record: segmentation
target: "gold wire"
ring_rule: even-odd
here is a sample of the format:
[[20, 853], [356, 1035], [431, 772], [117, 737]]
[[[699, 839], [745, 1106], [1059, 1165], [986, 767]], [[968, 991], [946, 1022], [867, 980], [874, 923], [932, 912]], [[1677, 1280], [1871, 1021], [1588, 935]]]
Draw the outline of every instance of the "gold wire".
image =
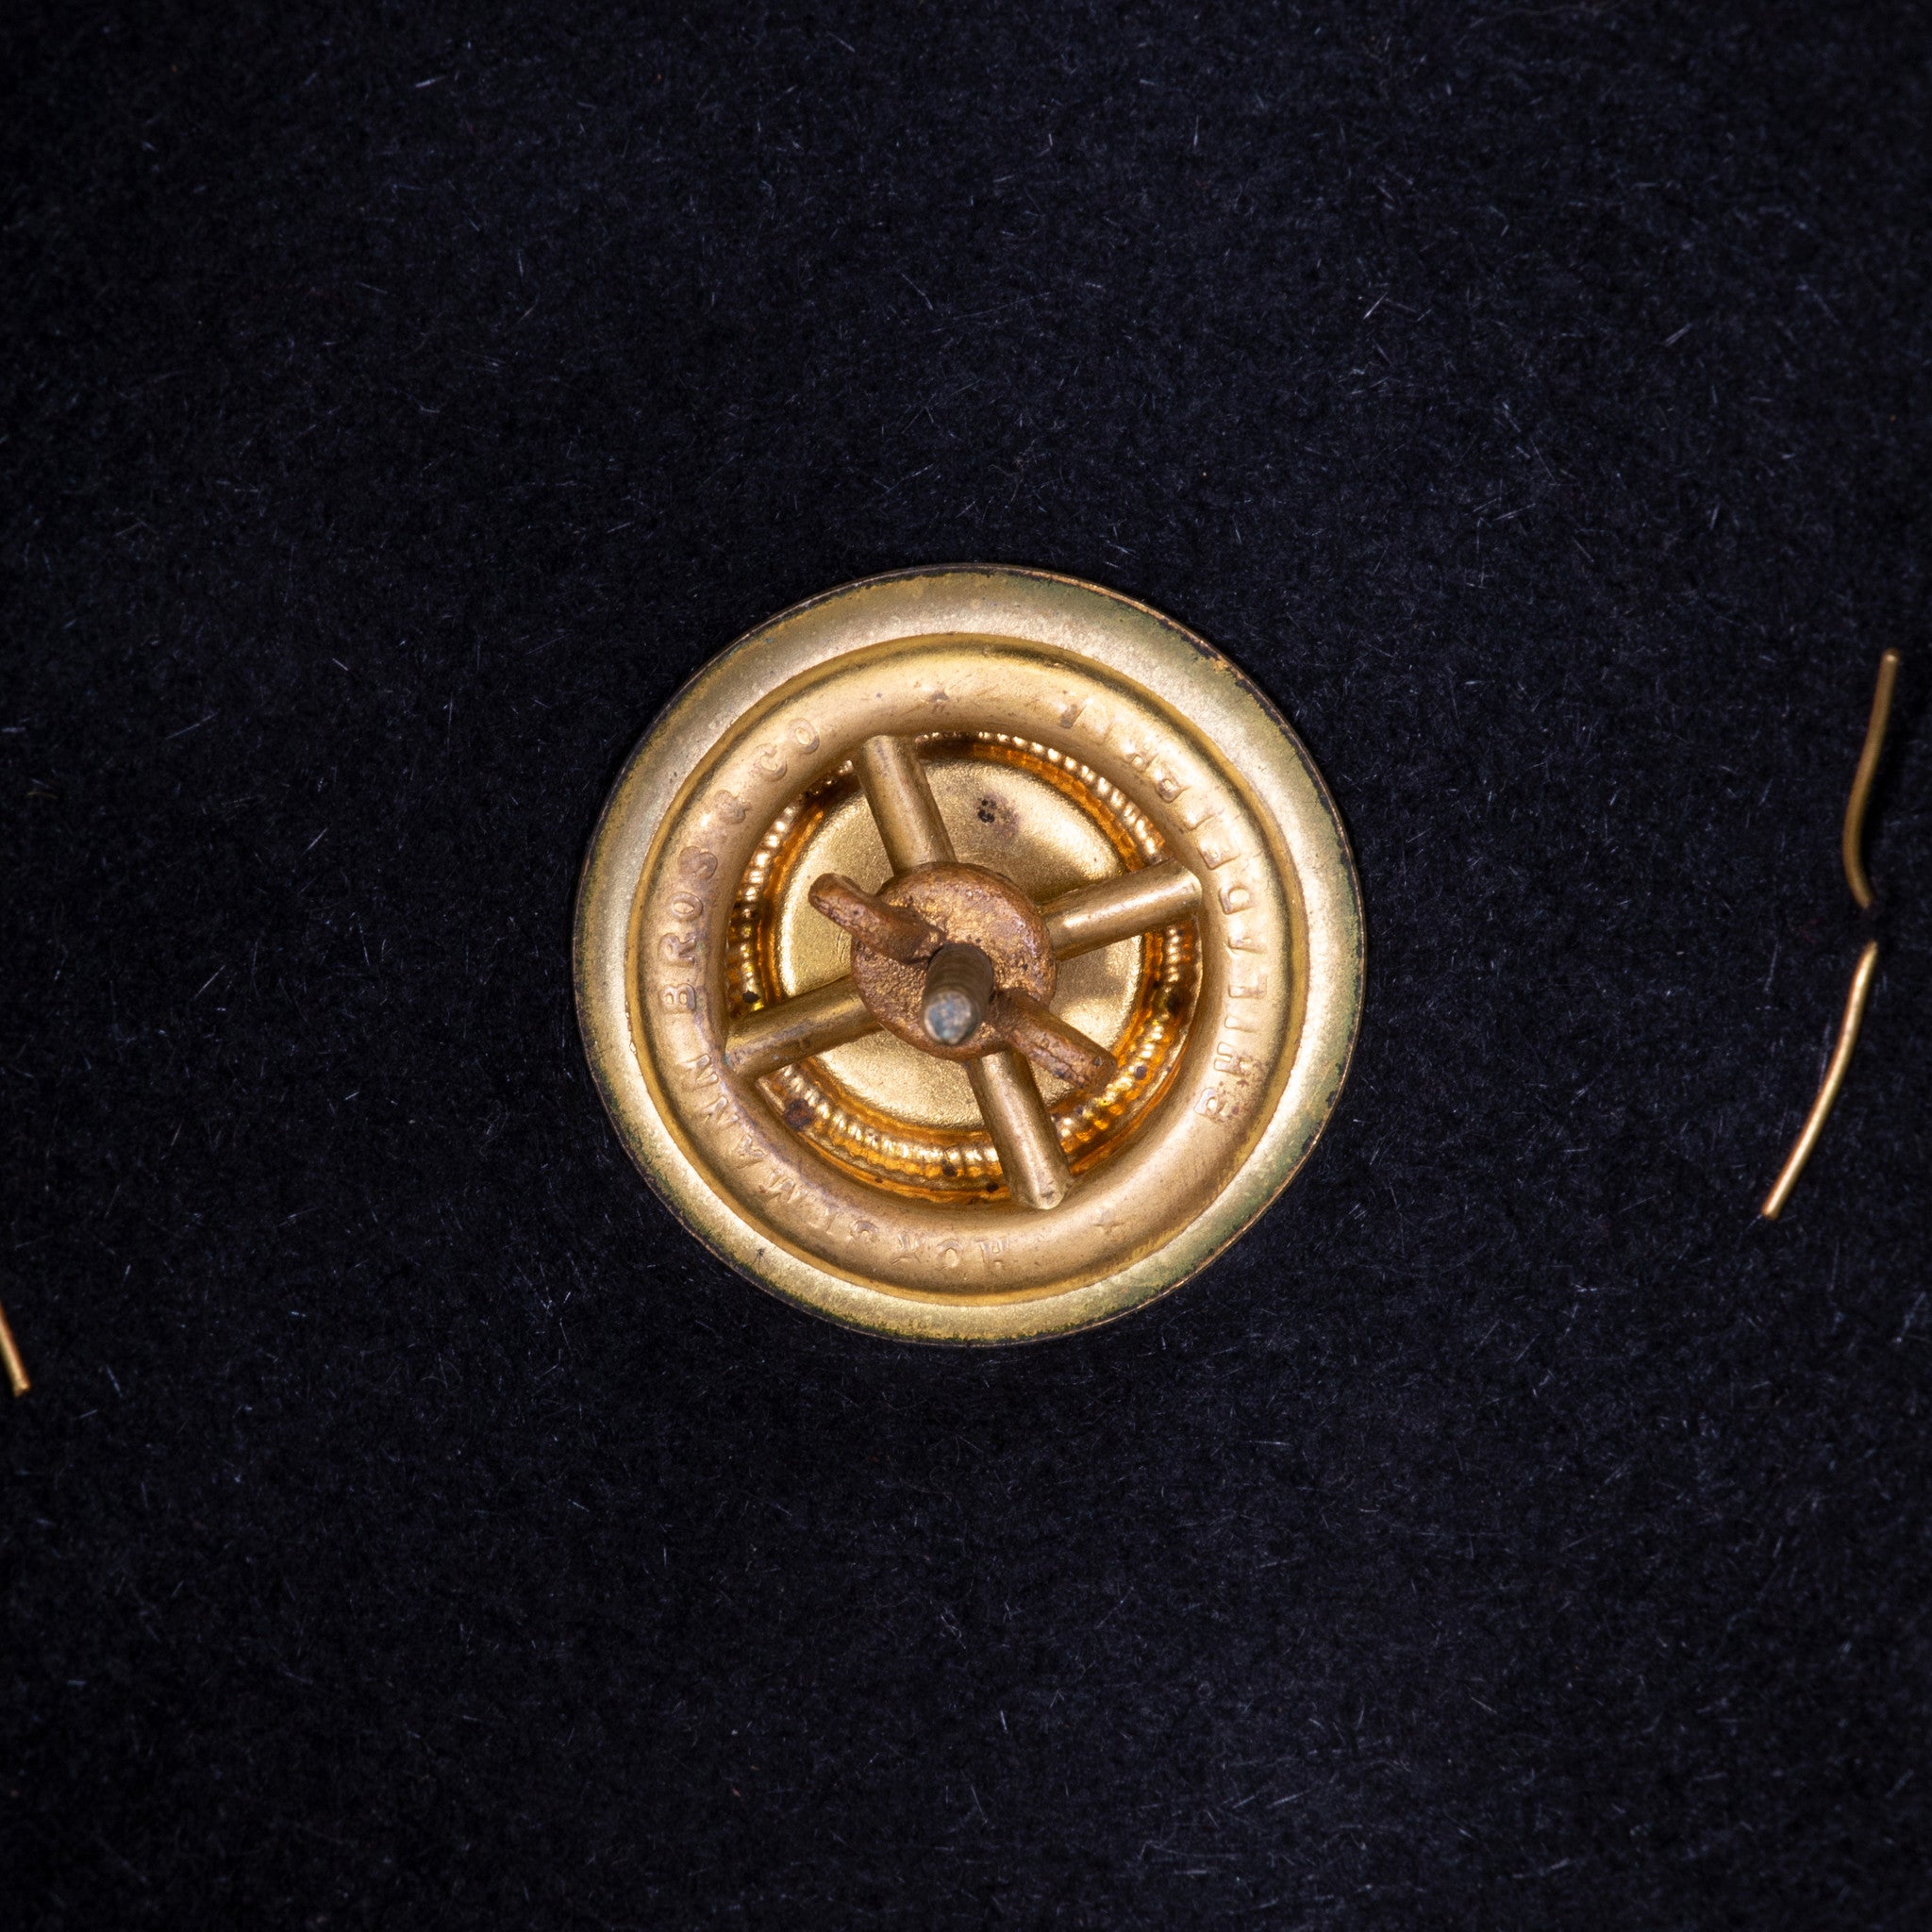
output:
[[1841, 853], [1844, 873], [1852, 893], [1861, 910], [1871, 908], [1874, 897], [1863, 861], [1863, 829], [1865, 814], [1880, 759], [1901, 658], [1897, 649], [1888, 649], [1881, 657], [1866, 736], [1847, 804], [1841, 837]]
[[[1857, 1040], [1876, 969], [1880, 947], [1874, 940], [1864, 946], [1854, 972], [1834, 1049], [1811, 1108], [1777, 1178], [1759, 1209], [1762, 1219], [1777, 1219], [1805, 1168], [1835, 1104]], [[1860, 910], [1870, 910], [1875, 900], [1863, 861], [1864, 821], [1883, 749], [1902, 655], [1895, 648], [1881, 655], [1865, 739], [1847, 802], [1841, 835], [1841, 858], [1847, 884]]]
[[1777, 1219], [1810, 1156], [1838, 1096], [1857, 1039], [1880, 953], [1875, 941], [1864, 947], [1853, 974], [1836, 1044], [1813, 1105], [1778, 1176], [1759, 1209], [1762, 1219]]
[[30, 1388], [31, 1384], [14, 1337], [6, 1317], [4, 1307], [0, 1307], [0, 1357], [4, 1357], [6, 1371], [15, 1397], [25, 1395]]

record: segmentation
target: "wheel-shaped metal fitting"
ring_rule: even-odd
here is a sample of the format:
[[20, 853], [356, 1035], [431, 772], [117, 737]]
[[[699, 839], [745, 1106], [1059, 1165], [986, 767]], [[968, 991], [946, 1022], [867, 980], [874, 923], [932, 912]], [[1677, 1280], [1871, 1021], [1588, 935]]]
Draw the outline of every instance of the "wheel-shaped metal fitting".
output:
[[1363, 941], [1358, 884], [1336, 810], [1307, 752], [1268, 701], [1216, 651], [1144, 605], [1045, 573], [961, 566], [870, 579], [797, 607], [741, 640], [687, 685], [630, 758], [592, 838], [577, 905], [575, 979], [587, 1053], [610, 1117], [646, 1177], [701, 1241], [758, 1283], [837, 1321], [912, 1340], [994, 1342], [1063, 1332], [1122, 1314], [1195, 1273], [1265, 1209], [1307, 1156], [1341, 1091], [1361, 1011]]

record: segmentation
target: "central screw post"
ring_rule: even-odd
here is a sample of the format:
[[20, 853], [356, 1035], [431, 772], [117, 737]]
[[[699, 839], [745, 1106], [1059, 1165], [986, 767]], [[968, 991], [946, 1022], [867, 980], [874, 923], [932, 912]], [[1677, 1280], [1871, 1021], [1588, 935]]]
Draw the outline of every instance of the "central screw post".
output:
[[933, 954], [927, 967], [921, 1009], [924, 1027], [937, 1042], [957, 1047], [972, 1038], [984, 1022], [994, 992], [993, 968], [986, 953], [974, 944], [951, 942], [940, 946]]

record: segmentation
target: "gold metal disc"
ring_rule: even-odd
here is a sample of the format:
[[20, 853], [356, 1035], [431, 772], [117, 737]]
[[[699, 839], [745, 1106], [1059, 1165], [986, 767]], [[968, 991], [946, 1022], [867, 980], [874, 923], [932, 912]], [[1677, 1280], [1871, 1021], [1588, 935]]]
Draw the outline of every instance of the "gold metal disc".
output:
[[[1150, 608], [1095, 586], [1039, 572], [962, 565], [874, 577], [809, 601], [758, 627], [710, 663], [675, 698], [628, 760], [593, 835], [577, 901], [575, 977], [588, 1058], [608, 1113], [645, 1177], [703, 1242], [758, 1284], [838, 1322], [907, 1340], [991, 1343], [1067, 1332], [1124, 1314], [1196, 1273], [1262, 1212], [1307, 1158], [1344, 1080], [1362, 1006], [1364, 958], [1359, 886], [1337, 811], [1307, 753], [1269, 702], [1212, 647]], [[966, 1057], [918, 1045], [919, 929], [980, 946], [999, 984]], [[810, 896], [830, 875], [840, 882], [839, 924]]]

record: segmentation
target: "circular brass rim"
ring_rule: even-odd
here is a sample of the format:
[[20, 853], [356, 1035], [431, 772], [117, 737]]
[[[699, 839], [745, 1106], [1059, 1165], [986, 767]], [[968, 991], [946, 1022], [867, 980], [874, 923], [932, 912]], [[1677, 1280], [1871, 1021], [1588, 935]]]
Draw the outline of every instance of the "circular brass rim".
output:
[[[1344, 1082], [1362, 1008], [1364, 947], [1359, 885], [1338, 812], [1308, 754], [1269, 701], [1218, 652], [1157, 610], [1099, 587], [1036, 570], [961, 565], [876, 576], [812, 599], [758, 627], [700, 671], [663, 712], [625, 765], [592, 836], [577, 900], [575, 976], [587, 1057], [611, 1121], [646, 1179], [704, 1244], [760, 1286], [840, 1323], [904, 1340], [996, 1344], [1068, 1332], [1114, 1318], [1176, 1286], [1209, 1262], [1262, 1213], [1307, 1158]], [[775, 1090], [734, 1074], [724, 1061], [733, 893], [774, 817], [843, 767], [866, 737], [991, 726], [1061, 750], [1124, 795], [1200, 884], [1197, 1014], [1168, 1091], [1125, 1150], [1043, 1215], [1004, 1199], [890, 1203], [805, 1146], [779, 1117]]]

